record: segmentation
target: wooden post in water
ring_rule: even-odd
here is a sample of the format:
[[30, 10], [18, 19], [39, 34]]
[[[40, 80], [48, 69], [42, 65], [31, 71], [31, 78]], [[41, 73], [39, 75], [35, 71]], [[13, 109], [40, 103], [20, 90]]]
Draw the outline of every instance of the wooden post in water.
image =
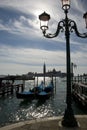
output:
[[38, 75], [37, 77], [37, 87], [38, 85]]
[[6, 95], [5, 94], [5, 90], [4, 85], [2, 91], [2, 96]]
[[19, 92], [19, 86], [17, 84], [16, 88], [16, 92]]
[[13, 94], [13, 85], [11, 85], [11, 94]]
[[34, 80], [34, 88], [35, 86], [35, 78]]
[[55, 77], [55, 94], [56, 92], [56, 75]]
[[22, 89], [22, 93], [23, 92], [25, 88], [25, 80], [23, 80], [23, 83], [21, 91]]
[[45, 84], [45, 79], [46, 71], [46, 67], [45, 62], [43, 68], [44, 80], [44, 86]]
[[85, 85], [87, 83], [87, 79], [85, 75], [84, 77], [85, 81]]
[[81, 79], [81, 83], [83, 83], [83, 77], [84, 76], [80, 75]]
[[2, 86], [2, 79], [0, 79], [0, 89]]
[[76, 82], [76, 75], [74, 78], [74, 82]]
[[78, 83], [79, 81], [79, 73], [78, 75]]

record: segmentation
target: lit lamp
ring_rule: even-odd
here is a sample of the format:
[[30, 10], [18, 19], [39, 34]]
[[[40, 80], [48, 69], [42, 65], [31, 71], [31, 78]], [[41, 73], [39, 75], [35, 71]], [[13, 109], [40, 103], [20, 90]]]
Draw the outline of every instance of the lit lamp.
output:
[[70, 0], [62, 0], [62, 7], [64, 10], [68, 10], [70, 7]]
[[44, 34], [48, 28], [48, 22], [50, 19], [50, 15], [45, 12], [43, 13], [40, 15], [39, 14], [40, 23], [40, 27]]
[[86, 29], [87, 27], [87, 11], [83, 16], [83, 18], [85, 19], [86, 25]]

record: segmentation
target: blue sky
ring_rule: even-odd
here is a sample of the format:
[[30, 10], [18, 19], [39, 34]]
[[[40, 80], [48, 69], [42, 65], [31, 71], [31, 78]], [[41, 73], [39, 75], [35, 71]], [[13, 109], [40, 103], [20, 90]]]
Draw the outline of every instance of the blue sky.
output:
[[[49, 31], [47, 32], [52, 32], [53, 34], [56, 30], [57, 24], [60, 20], [64, 18], [64, 13], [61, 7], [61, 0], [54, 0], [56, 1], [47, 0], [41, 1], [43, 0], [31, 0], [33, 1], [27, 0], [0, 0], [0, 75], [3, 74], [25, 74], [29, 72], [42, 72], [44, 62], [45, 62], [47, 66], [47, 70], [51, 70], [56, 67], [56, 70], [61, 70], [62, 72], [66, 72], [66, 49], [65, 38], [64, 33], [60, 33], [58, 37], [52, 39], [48, 39], [44, 38], [40, 29], [40, 22], [37, 16], [45, 11], [49, 14], [51, 15], [51, 19], [49, 22]], [[87, 73], [87, 38], [83, 39], [78, 37], [73, 33], [72, 32], [70, 37], [71, 53], [71, 61], [77, 65], [77, 69], [73, 69], [75, 74], [80, 74]], [[86, 32], [87, 32], [87, 30], [85, 27], [85, 22], [83, 18], [83, 12], [84, 14], [87, 10], [87, 0], [71, 0], [71, 7], [69, 11], [69, 18], [73, 19], [77, 23], [78, 29], [81, 33]]]

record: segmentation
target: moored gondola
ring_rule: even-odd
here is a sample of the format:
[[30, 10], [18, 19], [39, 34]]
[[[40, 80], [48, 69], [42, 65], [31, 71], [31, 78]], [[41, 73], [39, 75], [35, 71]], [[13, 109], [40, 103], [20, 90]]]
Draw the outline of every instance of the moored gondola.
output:
[[41, 100], [45, 100], [50, 98], [52, 96], [54, 88], [53, 83], [52, 81], [51, 81], [48, 86], [45, 87], [41, 90], [43, 91], [38, 92], [36, 96], [37, 98], [37, 99]]
[[41, 84], [39, 86], [35, 87], [32, 89], [26, 92], [26, 91], [19, 92], [17, 89], [16, 93], [16, 97], [19, 99], [29, 99], [27, 100], [31, 99], [29, 100], [34, 99], [45, 100], [49, 98], [52, 94], [53, 92], [53, 87], [54, 89], [52, 81], [48, 86], [44, 86], [44, 84], [42, 81]]

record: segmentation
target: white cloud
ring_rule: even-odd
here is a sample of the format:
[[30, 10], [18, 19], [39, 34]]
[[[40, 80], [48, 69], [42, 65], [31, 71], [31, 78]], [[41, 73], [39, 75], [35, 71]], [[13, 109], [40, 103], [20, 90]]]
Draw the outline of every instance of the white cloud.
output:
[[[43, 39], [39, 25], [40, 24], [39, 22], [38, 15], [45, 11], [50, 14], [51, 14], [51, 19], [49, 23], [49, 31], [55, 32], [57, 26], [57, 22], [63, 18], [64, 18], [64, 13], [61, 7], [61, 1], [55, 0], [56, 1], [44, 0], [45, 1], [40, 0], [36, 1], [37, 0], [28, 1], [30, 0], [4, 0], [0, 0], [0, 7], [10, 7], [18, 11], [18, 10], [23, 12], [27, 14], [30, 14], [36, 18], [32, 19], [30, 18], [23, 16], [25, 15], [20, 15], [19, 18], [11, 19], [5, 23], [3, 25], [3, 21], [1, 19], [0, 22], [0, 30], [3, 30], [8, 32], [14, 35], [15, 34], [19, 36], [20, 38], [24, 38], [29, 40], [32, 39], [36, 42], [36, 41], [38, 42], [36, 43], [41, 42], [41, 38], [43, 40]], [[1, 72], [4, 73], [22, 73], [27, 72], [30, 70], [29, 69], [33, 71], [43, 71], [39, 69], [42, 68], [43, 63], [46, 62], [46, 64], [50, 67], [52, 65], [58, 69], [62, 69], [65, 71], [66, 58], [65, 49], [64, 51], [58, 50], [60, 51], [51, 51], [52, 49], [49, 51], [43, 50], [38, 49], [20, 48], [11, 48], [13, 47], [3, 45], [3, 46], [0, 47], [0, 60]], [[87, 69], [86, 67], [87, 63], [85, 59], [87, 58], [86, 56], [87, 54], [86, 47], [87, 49], [86, 40], [84, 41], [84, 45], [82, 45], [82, 39], [81, 41], [77, 39], [74, 35], [72, 35], [71, 40], [71, 44], [74, 45], [78, 46], [79, 49], [75, 51], [75, 53], [72, 52], [72, 61], [76, 63], [80, 67], [79, 72], [83, 73], [81, 72], [85, 71], [85, 73]], [[86, 31], [85, 26], [85, 24], [82, 18], [83, 17], [81, 17], [85, 10], [83, 7], [84, 4], [81, 4], [81, 0], [78, 1], [74, 0], [72, 1], [71, 2], [71, 7], [69, 15], [70, 18], [75, 20], [78, 26], [78, 27], [81, 32], [85, 32]], [[58, 42], [59, 43], [65, 43], [65, 36], [63, 32], [62, 34], [60, 34], [58, 38], [53, 39], [52, 42], [54, 42], [54, 46], [56, 43], [57, 40]], [[44, 40], [46, 42], [49, 40]], [[63, 46], [66, 44], [62, 44]], [[87, 2], [84, 0], [83, 0], [83, 1]], [[40, 38], [40, 42], [39, 39], [39, 37]], [[5, 42], [1, 43], [4, 44], [4, 43]], [[80, 14], [81, 12], [81, 16]]]
[[[47, 70], [51, 70], [49, 69], [52, 68], [50, 69], [55, 68], [58, 70], [61, 70], [65, 72], [66, 70], [66, 53], [62, 51], [48, 51], [36, 49], [25, 49], [23, 48], [19, 49], [21, 48], [16, 49], [18, 48], [14, 48], [3, 46], [0, 49], [0, 58], [1, 64], [0, 62], [1, 70], [0, 70], [2, 73], [3, 74], [11, 73], [15, 74], [20, 73], [20, 74], [29, 72], [30, 71], [37, 72], [35, 71], [42, 72], [43, 63], [45, 62], [47, 65]], [[75, 52], [77, 53], [72, 53], [71, 58], [72, 56], [72, 63], [73, 61], [76, 65], [77, 63], [78, 68], [83, 68], [78, 72], [80, 73], [82, 72], [84, 67], [87, 68], [86, 66], [87, 65], [87, 61], [85, 60], [87, 57], [87, 53], [85, 52], [86, 53], [80, 52]], [[87, 71], [86, 71], [87, 69], [85, 70], [85, 74]], [[77, 71], [76, 74], [78, 71], [77, 69]], [[34, 69], [31, 69], [32, 68]]]
[[[23, 70], [25, 70], [26, 70], [26, 66], [27, 66], [27, 68], [31, 66], [35, 69], [36, 68], [35, 65], [39, 67], [43, 67], [42, 66], [45, 61], [47, 65], [48, 64], [49, 66], [53, 65], [54, 66], [61, 65], [59, 64], [64, 65], [65, 63], [65, 53], [61, 51], [57, 52], [41, 50], [37, 49], [25, 49], [21, 48], [21, 49], [14, 48], [3, 46], [0, 48], [0, 55], [1, 53], [0, 58], [1, 62], [0, 65], [1, 63], [1, 68], [5, 67], [3, 68], [5, 68], [5, 70], [3, 69], [3, 73], [4, 71], [5, 73], [6, 67], [9, 72], [8, 65], [11, 66], [11, 70], [13, 67], [12, 67], [13, 65], [16, 71], [17, 72], [19, 66], [19, 69], [20, 70], [23, 72]], [[20, 66], [23, 67], [25, 68], [22, 70], [21, 70], [20, 67]], [[18, 66], [17, 69], [16, 66]], [[40, 68], [39, 69], [41, 72]], [[2, 69], [0, 70], [2, 71]], [[28, 71], [28, 68], [27, 70]]]

